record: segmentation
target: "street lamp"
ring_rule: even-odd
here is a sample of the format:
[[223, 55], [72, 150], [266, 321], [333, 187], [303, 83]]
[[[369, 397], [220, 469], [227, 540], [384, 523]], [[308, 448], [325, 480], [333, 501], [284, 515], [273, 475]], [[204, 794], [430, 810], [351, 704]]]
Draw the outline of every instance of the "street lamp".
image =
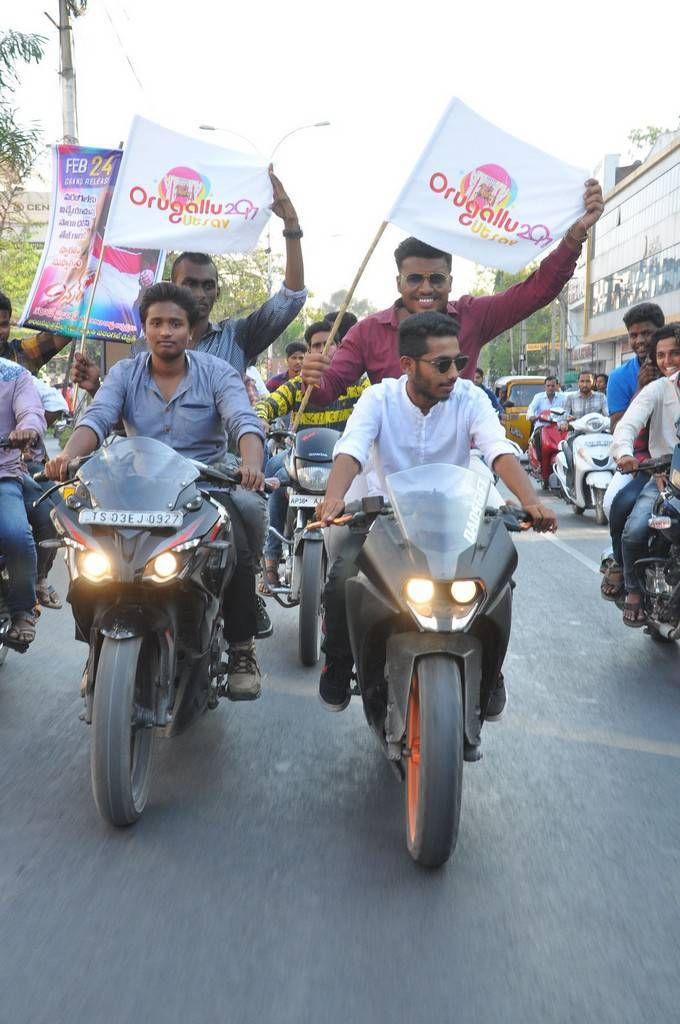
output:
[[259, 148], [251, 139], [240, 133], [234, 131], [230, 129], [206, 124], [198, 125], [200, 131], [223, 132], [230, 134], [247, 142], [253, 149], [257, 153], [259, 153]]
[[[326, 120], [299, 126], [290, 130], [280, 138], [271, 151], [270, 161], [272, 161], [276, 152], [285, 140], [294, 134], [307, 129], [330, 126], [330, 122]], [[272, 270], [271, 228], [271, 219], [268, 223], [267, 234], [267, 277], [268, 295], [271, 296], [273, 279]]]
[[[331, 126], [329, 121], [325, 120], [296, 127], [288, 131], [280, 138], [271, 151], [270, 163], [273, 159], [275, 154], [284, 141], [294, 134], [307, 129]], [[198, 125], [200, 131], [223, 132], [230, 134], [243, 140], [249, 144], [255, 152], [259, 152], [259, 148], [251, 139], [244, 135], [228, 128], [215, 126], [207, 124]], [[271, 296], [273, 275], [272, 270], [271, 227], [271, 222], [268, 222], [267, 235], [267, 279], [268, 295]]]

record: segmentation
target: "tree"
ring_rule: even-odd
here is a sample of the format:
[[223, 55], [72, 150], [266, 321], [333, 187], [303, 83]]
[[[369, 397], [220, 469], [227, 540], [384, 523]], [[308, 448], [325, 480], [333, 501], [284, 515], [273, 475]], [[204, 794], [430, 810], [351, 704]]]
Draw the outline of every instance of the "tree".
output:
[[40, 62], [44, 54], [45, 38], [39, 35], [22, 33], [11, 30], [0, 35], [0, 238], [6, 225], [11, 205], [33, 165], [36, 157], [41, 130], [37, 124], [23, 125], [17, 119], [17, 112], [12, 100], [18, 81], [17, 63]]
[[663, 128], [658, 126], [648, 125], [644, 127], [631, 130], [628, 136], [628, 140], [634, 150], [640, 150], [652, 147], [660, 136], [676, 130], [680, 127], [680, 116], [676, 128]]
[[20, 240], [6, 241], [0, 240], [0, 290], [10, 298], [13, 308], [13, 314], [15, 318], [20, 314], [33, 281], [40, 257], [40, 248], [33, 245], [29, 241]]
[[[348, 289], [342, 289], [332, 293], [328, 302], [323, 302], [321, 308], [326, 315], [326, 313], [339, 310], [344, 303], [348, 293]], [[350, 311], [360, 319], [377, 311], [368, 299], [359, 299], [353, 298]]]
[[[549, 304], [528, 317], [525, 322], [525, 337], [526, 345], [541, 344], [541, 350], [526, 350], [526, 364], [523, 372], [529, 374], [541, 374], [555, 368], [552, 364], [557, 358], [556, 354], [548, 349], [552, 336], [552, 325], [551, 308]], [[480, 364], [492, 380], [517, 370], [519, 366], [521, 331], [519, 324], [510, 331], [506, 331], [483, 348], [480, 357]], [[535, 269], [534, 264], [516, 273], [512, 274], [499, 270], [494, 273], [486, 268], [478, 270], [476, 282], [471, 294], [497, 294], [517, 283], [526, 280]]]

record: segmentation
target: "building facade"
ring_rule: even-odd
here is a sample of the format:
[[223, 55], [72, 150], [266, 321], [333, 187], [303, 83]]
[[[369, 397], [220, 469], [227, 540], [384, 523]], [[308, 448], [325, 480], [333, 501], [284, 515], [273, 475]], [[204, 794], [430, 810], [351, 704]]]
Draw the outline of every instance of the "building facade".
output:
[[631, 356], [622, 317], [630, 307], [644, 301], [653, 301], [663, 308], [667, 320], [680, 320], [680, 131], [660, 138], [644, 162], [631, 168], [613, 168], [612, 157], [607, 157], [596, 173], [605, 188], [605, 211], [592, 233], [587, 249], [569, 286], [568, 321], [569, 362], [576, 368], [583, 366], [608, 372]]

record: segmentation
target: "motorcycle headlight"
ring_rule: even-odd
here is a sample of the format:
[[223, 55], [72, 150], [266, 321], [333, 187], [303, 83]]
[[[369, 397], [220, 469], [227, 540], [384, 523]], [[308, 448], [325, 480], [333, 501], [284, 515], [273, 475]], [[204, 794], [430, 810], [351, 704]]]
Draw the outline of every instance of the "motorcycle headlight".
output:
[[478, 590], [476, 582], [471, 580], [460, 580], [452, 582], [450, 589], [452, 598], [457, 604], [464, 605], [470, 604], [476, 598]]
[[417, 605], [422, 605], [427, 604], [432, 601], [435, 591], [434, 583], [431, 580], [423, 578], [412, 578], [407, 581], [405, 588], [405, 592], [408, 600]]
[[302, 488], [313, 493], [323, 494], [326, 489], [331, 469], [330, 465], [320, 464], [320, 465], [297, 463], [297, 476], [298, 482]]
[[161, 583], [167, 582], [175, 578], [178, 574], [183, 563], [172, 551], [165, 551], [150, 560], [145, 569], [144, 574], [144, 578]]
[[111, 578], [111, 564], [109, 558], [101, 552], [95, 551], [88, 551], [80, 555], [78, 562], [79, 572], [87, 579], [91, 582], [98, 583]]

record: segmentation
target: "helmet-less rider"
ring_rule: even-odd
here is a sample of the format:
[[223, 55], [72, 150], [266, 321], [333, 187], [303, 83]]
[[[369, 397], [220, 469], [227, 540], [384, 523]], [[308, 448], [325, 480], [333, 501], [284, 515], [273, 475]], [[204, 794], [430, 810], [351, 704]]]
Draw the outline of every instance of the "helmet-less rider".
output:
[[[371, 492], [386, 495], [386, 476], [421, 464], [448, 464], [468, 468], [472, 447], [480, 450], [486, 462], [496, 472], [529, 513], [535, 530], [555, 532], [557, 521], [554, 511], [537, 501], [535, 491], [520, 464], [487, 397], [472, 382], [458, 377], [469, 357], [461, 355], [455, 317], [428, 311], [404, 319], [398, 328], [401, 378], [387, 378], [365, 391], [357, 403], [343, 435], [334, 448], [334, 461], [325, 496], [317, 510], [318, 518], [328, 524], [344, 511], [344, 499], [353, 479], [365, 468], [371, 452]], [[345, 609], [345, 581], [357, 573], [356, 559], [367, 535], [346, 529], [339, 544], [324, 593], [326, 636], [324, 643], [326, 658], [319, 685], [320, 700], [329, 711], [341, 711], [349, 704], [352, 658]], [[486, 711], [487, 720], [499, 717], [507, 701], [502, 673], [490, 696]]]
[[[251, 406], [240, 374], [224, 360], [200, 351], [185, 351], [200, 311], [190, 291], [164, 281], [149, 288], [141, 301], [140, 312], [149, 351], [119, 362], [111, 369], [61, 454], [46, 463], [45, 474], [54, 481], [66, 479], [69, 460], [92, 453], [122, 420], [127, 436], [147, 436], [170, 446], [181, 455], [211, 464], [225, 460], [228, 434], [237, 445], [241, 458], [242, 487], [252, 491], [263, 489], [263, 431]], [[251, 700], [261, 695], [260, 672], [255, 654], [256, 602], [253, 559], [242, 518], [229, 492], [217, 491], [214, 496], [228, 509], [233, 527], [237, 558], [236, 570], [224, 593], [225, 638], [230, 642], [228, 696], [236, 700]]]

